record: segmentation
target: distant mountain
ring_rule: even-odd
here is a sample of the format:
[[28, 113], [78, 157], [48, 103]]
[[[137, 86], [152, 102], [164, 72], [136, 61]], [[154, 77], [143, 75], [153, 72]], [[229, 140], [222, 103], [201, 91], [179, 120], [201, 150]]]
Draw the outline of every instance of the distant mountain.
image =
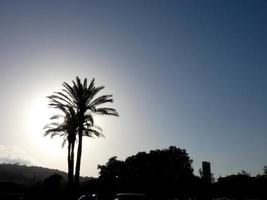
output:
[[56, 169], [52, 169], [41, 167], [34, 166], [30, 166], [15, 164], [8, 164], [2, 163], [4, 164], [0, 164], [0, 182], [7, 182], [26, 183], [40, 181], [41, 181], [53, 174], [58, 174], [62, 175], [65, 180], [67, 180], [67, 173]]

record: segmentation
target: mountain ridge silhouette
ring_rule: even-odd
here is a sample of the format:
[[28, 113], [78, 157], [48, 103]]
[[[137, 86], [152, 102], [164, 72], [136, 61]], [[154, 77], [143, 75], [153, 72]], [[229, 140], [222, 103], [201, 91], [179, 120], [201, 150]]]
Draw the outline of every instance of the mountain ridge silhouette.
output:
[[[40, 166], [28, 166], [17, 163], [13, 164], [5, 163], [0, 163], [0, 182], [5, 182], [24, 183], [28, 183], [42, 181], [48, 177], [54, 174], [58, 174], [62, 176], [65, 181], [67, 180], [67, 173], [63, 171], [57, 169], [53, 169]], [[81, 177], [81, 180], [87, 180], [93, 177]]]

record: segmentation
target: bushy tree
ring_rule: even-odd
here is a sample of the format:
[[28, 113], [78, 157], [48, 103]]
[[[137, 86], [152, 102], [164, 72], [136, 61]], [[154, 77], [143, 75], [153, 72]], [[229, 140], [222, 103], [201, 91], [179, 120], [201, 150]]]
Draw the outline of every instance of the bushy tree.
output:
[[264, 176], [267, 176], [267, 166], [264, 166], [263, 171]]
[[177, 188], [183, 185], [185, 193], [185, 185], [189, 184], [193, 177], [192, 161], [187, 154], [186, 150], [178, 148], [174, 146], [170, 146], [169, 148], [160, 150], [153, 150], [148, 153], [144, 152], [140, 152], [135, 155], [129, 157], [124, 161], [119, 161], [114, 157], [110, 158], [106, 165], [102, 165], [98, 166], [100, 177], [99, 177], [103, 184], [102, 186], [107, 188], [110, 191], [112, 187], [115, 192], [127, 191], [144, 192], [152, 194], [163, 195], [165, 191], [170, 196], [177, 192]]

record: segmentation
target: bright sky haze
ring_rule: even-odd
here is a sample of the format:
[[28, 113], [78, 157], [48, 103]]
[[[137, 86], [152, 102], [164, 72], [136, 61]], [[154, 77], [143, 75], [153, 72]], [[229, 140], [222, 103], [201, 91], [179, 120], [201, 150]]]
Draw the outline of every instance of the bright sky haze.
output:
[[53, 109], [48, 108], [48, 101], [46, 97], [61, 89], [64, 81], [69, 82], [77, 76], [81, 78], [96, 79], [96, 85], [105, 85], [102, 94], [114, 94], [114, 103], [110, 106], [117, 109], [121, 117], [98, 117], [97, 122], [104, 130], [105, 139], [84, 139], [81, 174], [85, 176], [98, 176], [97, 165], [106, 163], [109, 158], [113, 156], [123, 159], [138, 152], [164, 148], [174, 145], [186, 149], [193, 161], [193, 165], [196, 175], [203, 160], [211, 162], [212, 171], [216, 177], [239, 172], [244, 169], [253, 175], [262, 172], [263, 166], [267, 164], [267, 38], [267, 1], [230, 1], [193, 1], [179, 0], [161, 1], [157, 0], [136, 1], [132, 0], [92, 1], [0, 1], [0, 86], [1, 90], [0, 107], [1, 113], [0, 162], [17, 161], [65, 170], [67, 169], [67, 150], [61, 148], [61, 138], [51, 140], [49, 137], [43, 138], [43, 128], [49, 118], [53, 113]]

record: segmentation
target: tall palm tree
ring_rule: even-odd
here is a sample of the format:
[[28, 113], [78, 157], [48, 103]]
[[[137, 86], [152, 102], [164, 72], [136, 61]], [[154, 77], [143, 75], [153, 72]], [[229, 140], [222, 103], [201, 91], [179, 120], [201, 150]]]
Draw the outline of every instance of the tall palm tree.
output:
[[[68, 142], [68, 184], [70, 188], [71, 188], [74, 183], [74, 153], [76, 138], [76, 132], [78, 127], [77, 124], [77, 116], [75, 110], [71, 107], [64, 107], [66, 106], [60, 104], [54, 105], [52, 104], [51, 106], [58, 109], [63, 112], [64, 115], [58, 115], [60, 114], [55, 115], [50, 118], [52, 121], [51, 123], [45, 126], [46, 131], [45, 132], [44, 136], [50, 135], [52, 139], [56, 135], [63, 137], [62, 147], [64, 147], [65, 143]], [[54, 98], [50, 96], [50, 101], [53, 103]], [[61, 119], [59, 118], [63, 118], [60, 123], [57, 121]]]
[[77, 115], [77, 125], [78, 145], [76, 162], [75, 171], [75, 184], [79, 186], [80, 175], [80, 171], [82, 151], [82, 142], [83, 136], [93, 137], [94, 136], [98, 137], [103, 136], [100, 128], [94, 126], [93, 121], [93, 114], [102, 115], [108, 115], [119, 116], [116, 110], [112, 108], [100, 106], [106, 103], [112, 103], [113, 101], [112, 95], [104, 95], [97, 97], [96, 96], [105, 86], [96, 87], [93, 78], [88, 86], [86, 77], [82, 83], [79, 77], [76, 77], [76, 81], [72, 81], [72, 85], [65, 82], [62, 84], [64, 88], [61, 92], [57, 92], [49, 98], [54, 100], [50, 105], [53, 106], [61, 105], [64, 107], [72, 107], [76, 111]]

